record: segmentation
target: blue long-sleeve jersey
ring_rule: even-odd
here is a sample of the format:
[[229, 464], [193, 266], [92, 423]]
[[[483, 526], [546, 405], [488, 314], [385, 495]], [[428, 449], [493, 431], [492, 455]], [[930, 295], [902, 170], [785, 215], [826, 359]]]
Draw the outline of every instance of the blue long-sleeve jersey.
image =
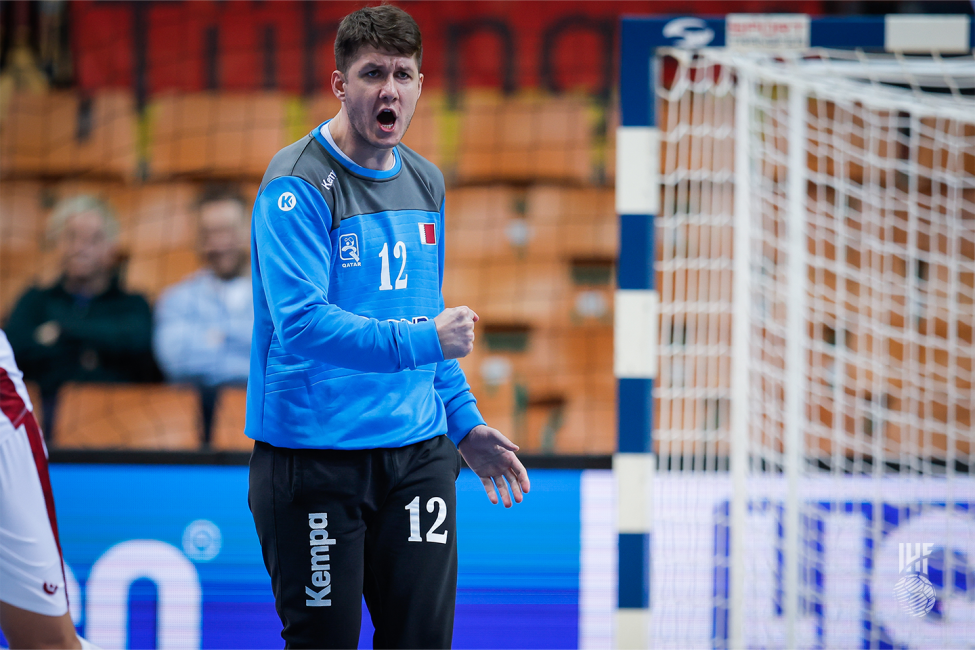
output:
[[320, 128], [279, 152], [272, 160], [262, 182], [252, 217], [252, 271], [255, 317], [251, 351], [245, 433], [253, 439], [288, 448], [357, 449], [404, 446], [446, 433], [456, 444], [476, 425], [484, 423], [457, 360], [444, 360], [433, 318], [445, 308], [441, 292], [444, 266], [444, 181], [439, 169], [402, 144], [394, 149], [394, 166], [388, 172], [366, 169], [346, 159], [322, 136]]

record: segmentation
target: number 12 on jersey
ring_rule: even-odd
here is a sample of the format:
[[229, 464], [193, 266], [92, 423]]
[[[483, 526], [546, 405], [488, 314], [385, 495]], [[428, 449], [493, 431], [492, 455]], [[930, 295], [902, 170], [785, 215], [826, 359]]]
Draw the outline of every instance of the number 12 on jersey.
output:
[[382, 258], [380, 290], [406, 289], [408, 277], [405, 272], [407, 256], [406, 245], [401, 241], [397, 241], [394, 246], [393, 254], [396, 259], [402, 258], [402, 262], [400, 268], [399, 273], [395, 282], [395, 287], [391, 284], [389, 260], [388, 243], [384, 243], [382, 250], [379, 255]]

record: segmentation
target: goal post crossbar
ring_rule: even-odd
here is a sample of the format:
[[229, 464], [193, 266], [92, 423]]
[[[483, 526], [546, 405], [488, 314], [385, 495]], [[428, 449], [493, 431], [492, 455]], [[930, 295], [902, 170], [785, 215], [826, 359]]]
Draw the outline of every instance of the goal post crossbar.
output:
[[[651, 83], [653, 61], [658, 48], [683, 46], [691, 34], [694, 48], [727, 46], [727, 19], [677, 16], [663, 17], [637, 17], [623, 18], [621, 26], [620, 95], [620, 124], [624, 127], [656, 127], [655, 103]], [[828, 48], [885, 52], [897, 52], [899, 45], [893, 35], [896, 31], [893, 21], [904, 16], [862, 16], [843, 18], [809, 18], [809, 48]], [[975, 41], [975, 22], [966, 17], [958, 17], [967, 33], [963, 48], [969, 52]], [[925, 31], [923, 37], [928, 39], [927, 52], [939, 51], [944, 45], [937, 31]], [[910, 48], [914, 51], [924, 51], [922, 43], [913, 42]]]

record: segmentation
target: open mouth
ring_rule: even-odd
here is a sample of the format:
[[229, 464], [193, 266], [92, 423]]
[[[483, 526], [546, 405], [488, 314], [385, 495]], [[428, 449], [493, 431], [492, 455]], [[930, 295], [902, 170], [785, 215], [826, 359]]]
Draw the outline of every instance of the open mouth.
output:
[[390, 109], [382, 109], [377, 116], [377, 120], [381, 129], [386, 132], [391, 132], [394, 130], [397, 117], [394, 111]]

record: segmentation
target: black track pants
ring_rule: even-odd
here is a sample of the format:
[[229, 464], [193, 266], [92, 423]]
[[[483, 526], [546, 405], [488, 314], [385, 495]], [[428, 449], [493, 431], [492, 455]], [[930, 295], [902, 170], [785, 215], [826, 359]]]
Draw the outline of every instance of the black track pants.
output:
[[456, 507], [455, 483], [461, 463], [455, 446], [445, 435], [402, 448], [362, 450], [292, 450], [256, 442], [250, 463], [249, 501], [283, 627], [282, 635], [288, 648], [356, 648], [359, 637], [363, 594], [375, 627], [374, 648], [449, 648], [452, 636], [457, 576]]

